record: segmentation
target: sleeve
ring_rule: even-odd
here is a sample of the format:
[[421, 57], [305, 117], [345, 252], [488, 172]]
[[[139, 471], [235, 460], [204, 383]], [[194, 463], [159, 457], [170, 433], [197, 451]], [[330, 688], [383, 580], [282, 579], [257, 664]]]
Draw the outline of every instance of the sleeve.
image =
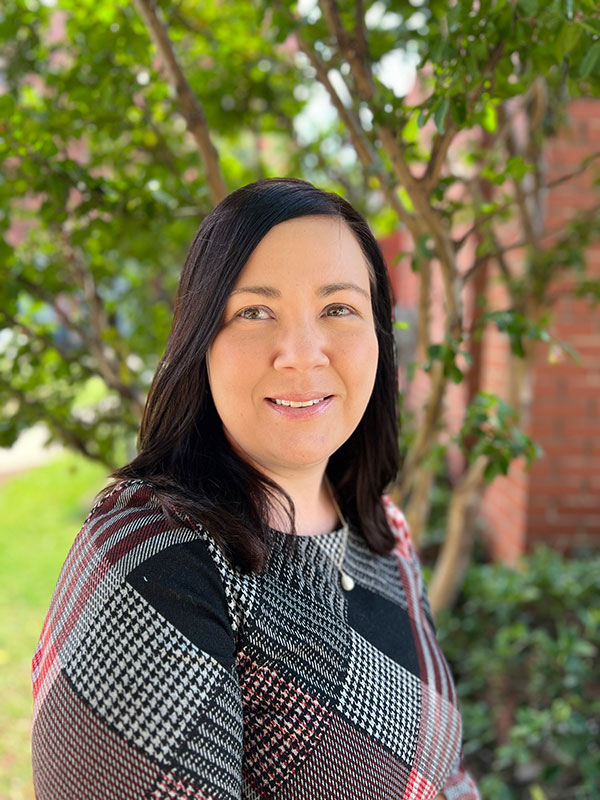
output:
[[58, 583], [34, 664], [34, 685], [37, 666], [46, 663], [39, 678], [32, 742], [34, 779], [37, 800], [107, 799], [124, 800], [194, 798], [198, 800], [234, 800], [241, 797], [242, 719], [241, 695], [235, 665], [235, 640], [228, 615], [222, 582], [204, 541], [188, 529], [172, 530], [155, 508], [129, 509], [92, 518], [94, 545], [72, 550]]
[[[434, 634], [435, 627], [425, 584], [422, 574], [420, 559], [411, 539], [409, 528], [405, 516], [395, 505], [388, 496], [384, 496], [383, 500], [388, 520], [396, 538], [396, 550], [400, 556], [410, 563], [415, 577], [422, 612], [427, 619]], [[462, 746], [453, 761], [450, 772], [441, 789], [446, 800], [480, 800], [480, 795], [475, 783], [465, 768], [463, 762], [463, 751]]]
[[465, 769], [462, 762], [462, 749], [460, 755], [455, 761], [450, 774], [444, 785], [442, 790], [445, 800], [480, 800], [480, 796], [476, 785], [470, 775]]
[[[460, 751], [454, 760], [448, 777], [445, 782], [442, 790], [445, 800], [480, 800], [480, 795], [476, 785], [470, 775], [465, 769], [463, 762], [463, 749], [461, 744]], [[407, 526], [406, 528], [408, 539], [407, 547], [415, 570], [417, 574], [420, 588], [421, 606], [434, 631], [435, 627], [427, 593], [427, 589], [422, 576], [420, 559], [410, 537]]]

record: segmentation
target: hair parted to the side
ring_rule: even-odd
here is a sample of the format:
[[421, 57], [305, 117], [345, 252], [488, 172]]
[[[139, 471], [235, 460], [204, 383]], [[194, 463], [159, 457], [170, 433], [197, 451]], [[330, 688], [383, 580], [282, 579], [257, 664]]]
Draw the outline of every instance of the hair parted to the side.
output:
[[293, 502], [281, 489], [237, 455], [227, 441], [210, 393], [206, 365], [206, 354], [219, 330], [226, 303], [242, 270], [257, 245], [274, 226], [287, 220], [314, 214], [341, 218], [355, 234], [370, 266], [372, 303], [379, 349], [378, 364], [373, 392], [361, 421], [349, 439], [330, 457], [327, 473], [346, 516], [360, 529], [371, 548], [381, 554], [390, 552], [394, 542], [381, 502], [382, 493], [398, 471], [397, 418], [397, 375], [395, 362], [391, 298], [387, 270], [380, 250], [365, 220], [342, 198], [296, 178], [263, 179], [236, 190], [215, 207], [201, 224], [186, 258], [175, 303], [174, 318], [166, 349], [153, 381], [141, 423], [138, 456], [111, 476], [118, 480], [137, 478], [152, 484], [167, 514], [184, 514], [207, 529], [234, 564], [246, 572], [263, 569], [272, 535], [266, 523], [268, 506], [276, 498], [287, 511], [292, 531], [294, 519]]

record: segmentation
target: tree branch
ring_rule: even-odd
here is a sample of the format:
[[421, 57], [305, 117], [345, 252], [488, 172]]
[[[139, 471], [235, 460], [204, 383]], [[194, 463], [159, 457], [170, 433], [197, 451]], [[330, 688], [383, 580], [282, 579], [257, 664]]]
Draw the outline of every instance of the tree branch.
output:
[[431, 383], [429, 393], [425, 405], [424, 414], [418, 428], [416, 437], [409, 449], [405, 458], [398, 484], [392, 493], [392, 497], [402, 505], [405, 503], [415, 476], [415, 471], [429, 452], [436, 437], [437, 429], [442, 412], [442, 408], [446, 385], [446, 378], [443, 371], [443, 365], [440, 361], [436, 361], [431, 369], [430, 376]]
[[47, 404], [34, 400], [27, 396], [25, 392], [11, 384], [7, 384], [7, 390], [11, 394], [23, 405], [32, 411], [36, 416], [36, 421], [45, 421], [59, 436], [65, 445], [91, 460], [96, 461], [112, 469], [116, 466], [108, 463], [100, 456], [90, 451], [87, 446], [85, 440], [67, 427], [62, 420], [49, 410]]
[[367, 37], [365, 28], [364, 15], [364, 7], [363, 0], [356, 0], [355, 5], [355, 37], [354, 42], [359, 58], [364, 62], [369, 61], [369, 54]]
[[417, 220], [404, 208], [389, 181], [388, 175], [381, 169], [376, 167], [379, 158], [365, 134], [358, 118], [353, 111], [345, 107], [339, 95], [329, 80], [327, 68], [325, 64], [299, 31], [298, 29], [295, 34], [298, 45], [308, 58], [316, 73], [318, 79], [326, 89], [339, 116], [348, 131], [352, 144], [360, 160], [368, 173], [377, 177], [388, 202], [399, 218], [416, 237], [420, 231]]
[[418, 307], [418, 350], [425, 359], [426, 359], [430, 344], [430, 332], [429, 327], [430, 321], [431, 285], [431, 261], [423, 259], [419, 268], [419, 273], [420, 279], [419, 284]]
[[430, 157], [424, 174], [421, 180], [426, 188], [426, 192], [431, 192], [435, 187], [439, 179], [447, 156], [448, 150], [457, 132], [455, 125], [451, 123], [447, 125], [443, 134], [436, 133], [433, 142]]
[[[536, 247], [538, 243], [537, 238], [538, 234], [528, 200], [534, 199], [536, 204], [539, 205], [539, 194], [537, 189], [528, 192], [523, 188], [522, 180], [515, 177], [511, 178], [514, 187], [515, 197], [519, 213], [520, 222], [524, 232], [525, 238], [532, 247]], [[514, 157], [519, 155], [514, 129], [512, 127], [508, 133], [506, 145], [509, 157]], [[502, 113], [501, 107], [498, 114]]]
[[30, 339], [41, 342], [45, 348], [55, 350], [66, 364], [76, 364], [80, 367], [82, 371], [92, 377], [95, 373], [83, 364], [80, 358], [71, 354], [58, 343], [49, 336], [40, 331], [35, 331], [23, 322], [19, 320], [10, 313], [0, 309], [0, 315], [14, 328], [22, 330]]
[[177, 95], [181, 111], [186, 121], [188, 129], [196, 141], [204, 167], [206, 178], [213, 202], [218, 204], [227, 194], [227, 188], [221, 170], [217, 151], [211, 138], [205, 113], [184, 74], [177, 60], [165, 27], [159, 19], [154, 4], [151, 0], [132, 0], [146, 25]]
[[600, 150], [590, 155], [583, 160], [577, 169], [572, 172], [563, 175], [545, 184], [542, 188], [548, 190], [556, 187], [584, 173], [592, 162], [600, 157]]
[[[457, 133], [457, 129], [453, 122], [449, 122], [443, 134], [437, 133], [434, 138], [430, 157], [426, 170], [421, 180], [429, 194], [435, 187], [441, 174], [447, 155], [450, 146]], [[504, 44], [500, 43], [494, 49], [486, 66], [483, 71], [484, 74], [493, 72], [501, 56]], [[471, 111], [483, 90], [484, 80], [467, 94], [467, 112]]]
[[[502, 257], [509, 252], [532, 245], [527, 238], [523, 238], [505, 247], [498, 247], [494, 250], [479, 257], [475, 260], [470, 268], [463, 274], [462, 279], [463, 284], [467, 282], [476, 271], [480, 269], [483, 263], [490, 259], [498, 259], [498, 262], [502, 269], [507, 268], [507, 277], [512, 277], [506, 261]], [[578, 222], [587, 221], [592, 222], [597, 219], [600, 212], [600, 205], [596, 205], [581, 213]], [[539, 238], [539, 243], [546, 239], [557, 235], [555, 230], [550, 229], [543, 232]], [[498, 240], [493, 233], [492, 235], [496, 244]]]
[[66, 258], [75, 279], [83, 291], [89, 310], [90, 334], [87, 339], [90, 349], [98, 364], [100, 374], [110, 388], [114, 389], [124, 399], [128, 401], [135, 416], [141, 418], [144, 408], [144, 399], [134, 383], [125, 384], [120, 376], [124, 366], [106, 347], [104, 341], [104, 334], [111, 326], [106, 314], [103, 302], [98, 292], [93, 274], [86, 266], [75, 250], [68, 241], [64, 231], [61, 231]]
[[449, 607], [453, 602], [462, 582], [463, 575], [469, 563], [473, 540], [473, 534], [476, 509], [484, 483], [484, 474], [489, 458], [485, 456], [479, 456], [469, 467], [453, 491], [448, 513], [447, 532], [435, 566], [433, 576], [428, 588], [429, 599], [434, 617], [443, 608]]
[[519, 113], [523, 112], [537, 90], [535, 80], [525, 91], [522, 95], [512, 98], [510, 102], [510, 114], [509, 111], [509, 106], [507, 101], [504, 102], [504, 119], [494, 133], [485, 132], [485, 150], [490, 150], [503, 141], [511, 128], [514, 124]]
[[13, 276], [14, 281], [19, 284], [32, 295], [47, 304], [54, 312], [65, 327], [75, 333], [79, 340], [89, 346], [89, 339], [85, 332], [80, 329], [72, 320], [69, 316], [59, 305], [57, 298], [40, 286], [21, 275]]
[[[124, 384], [120, 378], [120, 366], [105, 351], [102, 336], [102, 329], [100, 320], [104, 312], [98, 304], [102, 303], [94, 284], [80, 274], [79, 269], [74, 269], [73, 273], [77, 283], [83, 287], [86, 299], [90, 307], [90, 330], [84, 330], [74, 323], [69, 315], [60, 306], [56, 297], [23, 276], [18, 276], [14, 279], [27, 290], [30, 294], [46, 303], [56, 314], [61, 323], [68, 329], [74, 333], [96, 359], [99, 374], [110, 388], [114, 389], [131, 407], [135, 416], [140, 417], [143, 412], [144, 400], [135, 386]], [[68, 247], [66, 253], [68, 259], [73, 257], [73, 251]], [[87, 281], [87, 291], [83, 285]]]
[[435, 472], [433, 468], [420, 465], [419, 469], [415, 471], [413, 483], [408, 500], [402, 505], [415, 548], [419, 549], [431, 505], [431, 490], [435, 476]]
[[[430, 204], [425, 188], [409, 169], [402, 146], [394, 129], [387, 123], [381, 123], [376, 126], [376, 131], [384, 148], [390, 159], [397, 184], [405, 188], [417, 213], [433, 238], [437, 255], [440, 260], [446, 296], [448, 330], [452, 336], [458, 337], [461, 327], [461, 299], [456, 280], [457, 275], [455, 254], [450, 235], [445, 229], [441, 216]], [[350, 66], [357, 88], [365, 101], [369, 103], [373, 100], [374, 87], [371, 71], [366, 59], [366, 55], [361, 56], [351, 36], [344, 30], [336, 0], [321, 0], [324, 16], [331, 33], [335, 38], [342, 54]]]
[[[367, 61], [368, 55], [364, 33], [361, 42], [345, 29], [341, 20], [336, 0], [321, 0], [321, 5], [327, 26], [336, 39], [340, 50], [348, 62], [358, 89], [363, 98], [368, 102], [373, 98], [374, 86], [371, 70]], [[362, 18], [360, 28], [362, 30]], [[355, 13], [358, 15], [358, 8]]]
[[513, 276], [508, 262], [505, 258], [499, 241], [494, 231], [490, 231], [490, 235], [496, 249], [494, 257], [497, 262], [500, 269], [508, 283], [512, 282]]
[[[491, 259], [497, 260], [498, 264], [505, 275], [509, 278], [511, 277], [510, 270], [504, 256], [508, 253], [517, 249], [520, 249], [530, 244], [527, 239], [522, 239], [510, 245], [496, 249], [476, 258], [471, 266], [462, 276], [462, 282], [464, 286], [480, 268]], [[496, 237], [494, 236], [495, 241], [497, 241]], [[548, 231], [545, 235], [549, 235]]]
[[[569, 181], [585, 172], [591, 162], [600, 157], [600, 152], [597, 152], [585, 158], [576, 170], [565, 174], [541, 186], [541, 190], [546, 191], [550, 190], [564, 183]], [[454, 240], [454, 244], [457, 251], [461, 249], [469, 238], [482, 226], [490, 222], [490, 216], [477, 218], [472, 225], [458, 240]], [[494, 217], [497, 217], [512, 207], [517, 202], [515, 196], [511, 198], [494, 210]], [[531, 192], [525, 192], [525, 198], [537, 194], [537, 189]], [[515, 246], [523, 246], [523, 243]]]
[[[348, 177], [341, 171], [330, 165], [326, 160], [321, 151], [321, 148], [317, 145], [312, 152], [317, 159], [318, 167], [325, 173], [330, 174], [333, 179], [344, 187], [345, 197], [355, 206], [360, 205], [361, 200], [358, 196], [355, 188]], [[292, 118], [286, 115], [279, 115], [278, 119], [280, 126], [286, 130], [295, 149], [295, 155], [300, 155], [306, 148], [298, 142], [295, 131]]]

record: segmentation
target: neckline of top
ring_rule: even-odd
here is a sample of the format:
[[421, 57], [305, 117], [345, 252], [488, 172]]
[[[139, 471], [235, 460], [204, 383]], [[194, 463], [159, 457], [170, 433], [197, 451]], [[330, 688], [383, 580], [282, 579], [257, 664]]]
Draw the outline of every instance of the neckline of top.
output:
[[341, 526], [331, 531], [318, 534], [299, 534], [281, 531], [277, 529], [271, 528], [271, 531], [275, 534], [301, 540], [311, 540], [332, 537], [337, 534], [341, 534], [344, 530], [344, 526]]

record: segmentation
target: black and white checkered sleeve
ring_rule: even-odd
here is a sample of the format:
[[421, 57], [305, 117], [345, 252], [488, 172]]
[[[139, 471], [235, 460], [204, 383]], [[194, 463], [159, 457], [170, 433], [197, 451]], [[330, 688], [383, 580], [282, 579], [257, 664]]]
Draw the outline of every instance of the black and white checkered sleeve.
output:
[[236, 800], [241, 797], [242, 709], [240, 690], [235, 665], [235, 644], [220, 578], [204, 542], [197, 539], [168, 545], [136, 565], [121, 581], [110, 571], [97, 588], [105, 597], [70, 658], [64, 662], [37, 715], [33, 742], [37, 800], [62, 800], [106, 798], [117, 800], [200, 798], [204, 800]]

